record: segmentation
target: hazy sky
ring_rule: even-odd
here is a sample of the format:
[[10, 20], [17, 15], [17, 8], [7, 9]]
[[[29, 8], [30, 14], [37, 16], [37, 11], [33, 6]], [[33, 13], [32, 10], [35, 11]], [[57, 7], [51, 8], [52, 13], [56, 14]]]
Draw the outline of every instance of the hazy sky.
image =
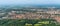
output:
[[0, 4], [60, 4], [60, 0], [0, 0]]

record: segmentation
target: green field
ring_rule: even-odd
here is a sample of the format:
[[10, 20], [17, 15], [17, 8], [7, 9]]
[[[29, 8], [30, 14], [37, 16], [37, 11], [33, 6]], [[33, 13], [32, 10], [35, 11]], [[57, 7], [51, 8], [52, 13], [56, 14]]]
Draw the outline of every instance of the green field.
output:
[[56, 20], [50, 19], [38, 19], [40, 20], [34, 19], [2, 19], [4, 20], [0, 20], [0, 26], [60, 26], [57, 21], [56, 23]]

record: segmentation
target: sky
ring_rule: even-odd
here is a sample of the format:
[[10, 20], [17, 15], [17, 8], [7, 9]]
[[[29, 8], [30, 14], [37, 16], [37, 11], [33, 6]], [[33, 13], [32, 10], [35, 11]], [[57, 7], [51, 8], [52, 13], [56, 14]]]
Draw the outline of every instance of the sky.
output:
[[60, 0], [0, 0], [0, 5], [9, 4], [60, 4]]

